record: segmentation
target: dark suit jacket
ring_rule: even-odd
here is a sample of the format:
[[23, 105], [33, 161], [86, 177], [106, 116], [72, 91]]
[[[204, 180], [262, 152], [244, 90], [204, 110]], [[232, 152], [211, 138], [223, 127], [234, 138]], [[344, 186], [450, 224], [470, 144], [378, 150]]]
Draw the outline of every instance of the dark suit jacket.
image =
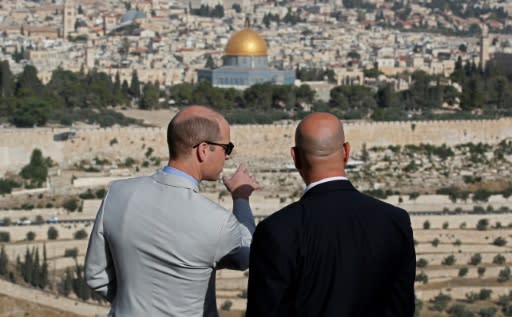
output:
[[323, 316], [344, 317], [365, 317], [414, 316], [415, 251], [409, 215], [403, 210], [358, 192], [349, 181], [338, 180], [324, 183], [313, 187], [297, 202], [293, 203], [263, 220], [257, 227], [251, 246], [247, 317]]

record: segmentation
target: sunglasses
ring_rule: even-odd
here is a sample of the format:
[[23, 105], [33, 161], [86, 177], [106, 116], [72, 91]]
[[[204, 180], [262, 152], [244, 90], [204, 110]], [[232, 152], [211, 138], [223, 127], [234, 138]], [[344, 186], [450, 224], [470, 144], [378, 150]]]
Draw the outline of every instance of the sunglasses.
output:
[[226, 155], [230, 155], [232, 152], [235, 146], [234, 145], [231, 141], [227, 144], [215, 143], [216, 142], [207, 141], [203, 141], [193, 146], [193, 148], [194, 148], [198, 147], [201, 143], [205, 143], [211, 145], [221, 146], [223, 149]]

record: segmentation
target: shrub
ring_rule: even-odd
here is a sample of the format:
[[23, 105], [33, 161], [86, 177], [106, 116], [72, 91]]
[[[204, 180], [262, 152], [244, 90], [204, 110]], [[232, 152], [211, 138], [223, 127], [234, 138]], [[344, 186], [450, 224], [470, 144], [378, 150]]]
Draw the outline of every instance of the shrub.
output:
[[491, 192], [484, 189], [478, 189], [473, 195], [472, 197], [473, 201], [478, 202], [478, 201], [483, 202], [487, 202], [492, 193]]
[[478, 267], [477, 272], [479, 277], [481, 277], [485, 274], [486, 268], [484, 267]]
[[505, 264], [506, 260], [506, 259], [503, 255], [499, 254], [497, 254], [493, 259], [493, 263], [496, 264], [501, 265]]
[[427, 230], [430, 229], [430, 225], [431, 226], [429, 221], [427, 219], [423, 224], [423, 229]]
[[442, 311], [446, 309], [448, 304], [451, 300], [451, 296], [442, 293], [442, 292], [429, 301], [433, 304], [431, 308], [434, 310], [442, 312], [440, 311]]
[[71, 257], [76, 258], [78, 255], [78, 248], [74, 247], [76, 248], [69, 249], [65, 249], [64, 256], [65, 257]]
[[74, 234], [74, 239], [79, 240], [86, 239], [88, 236], [87, 232], [83, 229], [81, 229], [77, 231]]
[[426, 267], [428, 265], [428, 261], [426, 259], [422, 258], [421, 258], [417, 261], [416, 265], [417, 267], [422, 268]]
[[470, 259], [469, 264], [472, 265], [476, 266], [477, 265], [481, 263], [482, 258], [480, 254], [481, 253], [477, 253], [473, 255]]
[[44, 218], [40, 215], [37, 215], [34, 221], [34, 224], [39, 225], [41, 225], [45, 223], [45, 222]]
[[493, 241], [493, 245], [500, 246], [504, 246], [508, 243], [507, 242], [504, 238], [500, 237], [498, 237]]
[[67, 210], [67, 211], [72, 212], [76, 211], [78, 208], [78, 202], [76, 198], [70, 198], [63, 203], [62, 207]]
[[466, 276], [468, 272], [468, 268], [466, 267], [461, 267], [458, 272], [458, 276], [461, 277], [462, 277]]
[[458, 239], [452, 244], [455, 246], [460, 246], [462, 244], [460, 239]]
[[228, 311], [231, 309], [233, 303], [229, 300], [225, 300], [222, 304], [221, 306], [221, 310]]
[[82, 199], [94, 199], [95, 197], [96, 196], [92, 193], [91, 189], [87, 189], [84, 193], [79, 194], [79, 198]]
[[480, 219], [477, 224], [476, 229], [482, 231], [487, 230], [489, 225], [489, 220], [484, 218], [485, 219]]
[[0, 242], [6, 242], [6, 243], [10, 242], [10, 234], [11, 233], [2, 231], [1, 233], [0, 231]]
[[106, 190], [103, 188], [99, 189], [95, 192], [95, 194], [96, 198], [101, 199], [103, 199], [106, 194]]
[[465, 304], [461, 303], [456, 303], [446, 310], [450, 315], [451, 316], [469, 317], [473, 317], [474, 316], [471, 311], [467, 309]]
[[498, 277], [498, 282], [504, 282], [509, 280], [510, 279], [511, 271], [509, 267], [508, 266], [501, 270], [500, 271]]
[[424, 273], [424, 272], [420, 272], [422, 273], [417, 274], [415, 278], [415, 281], [423, 283], [423, 284], [427, 284], [428, 282], [428, 278], [427, 274]]
[[12, 224], [12, 220], [8, 217], [4, 217], [3, 220], [4, 226], [10, 226]]
[[448, 229], [449, 225], [449, 223], [448, 222], [444, 222], [442, 226], [443, 229]]
[[481, 317], [494, 317], [497, 312], [497, 308], [493, 306], [488, 306], [490, 307], [485, 307], [480, 309], [478, 313], [480, 316]]
[[481, 289], [479, 293], [479, 299], [482, 300], [486, 300], [490, 299], [492, 292], [492, 290], [483, 288], [485, 289]]
[[52, 226], [48, 229], [47, 234], [48, 240], [57, 240], [59, 234], [57, 229], [54, 227]]
[[447, 257], [443, 259], [442, 264], [445, 265], [451, 265], [455, 264], [456, 260], [454, 256], [452, 255], [451, 255], [447, 256]]
[[36, 235], [33, 231], [28, 231], [30, 232], [27, 232], [26, 236], [26, 240], [29, 241], [33, 241], [35, 239]]
[[431, 243], [433, 245], [431, 246], [437, 247], [439, 245], [440, 241], [438, 238], [434, 238], [436, 239], [433, 239]]

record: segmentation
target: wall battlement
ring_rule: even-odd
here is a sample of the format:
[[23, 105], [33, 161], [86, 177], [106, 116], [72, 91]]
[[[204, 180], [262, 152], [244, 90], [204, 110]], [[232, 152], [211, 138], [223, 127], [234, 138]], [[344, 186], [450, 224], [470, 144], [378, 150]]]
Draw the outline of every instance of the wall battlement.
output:
[[[42, 149], [44, 156], [49, 156], [61, 166], [69, 166], [83, 159], [88, 160], [98, 157], [123, 161], [128, 157], [141, 161], [145, 160], [145, 153], [150, 146], [154, 151], [153, 156], [167, 158], [166, 128], [114, 127], [112, 128], [42, 128], [26, 129], [0, 129], [0, 173], [10, 170], [16, 171], [29, 162], [31, 152], [36, 148]], [[349, 122], [345, 124], [346, 139], [351, 143], [353, 153], [358, 153], [364, 144], [369, 148], [375, 146], [402, 145], [426, 143], [436, 145], [446, 144], [448, 146], [464, 143], [485, 143], [494, 144], [508, 138], [512, 138], [512, 118], [504, 118], [496, 120], [413, 121], [401, 122]], [[261, 160], [279, 162], [289, 162], [289, 147], [293, 146], [295, 128], [298, 122], [286, 122], [270, 125], [236, 125], [232, 127], [232, 139], [237, 146], [234, 154], [244, 160]], [[62, 141], [54, 140], [55, 135], [69, 131], [77, 132], [75, 137]]]

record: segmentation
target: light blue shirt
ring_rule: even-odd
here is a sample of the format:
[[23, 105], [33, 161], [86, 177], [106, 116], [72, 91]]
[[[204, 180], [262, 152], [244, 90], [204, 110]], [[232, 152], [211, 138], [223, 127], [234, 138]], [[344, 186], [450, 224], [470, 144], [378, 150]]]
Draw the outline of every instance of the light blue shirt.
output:
[[187, 173], [168, 165], [163, 168], [163, 170], [164, 172], [172, 175], [183, 177], [189, 180], [197, 187], [199, 186], [199, 181]]

